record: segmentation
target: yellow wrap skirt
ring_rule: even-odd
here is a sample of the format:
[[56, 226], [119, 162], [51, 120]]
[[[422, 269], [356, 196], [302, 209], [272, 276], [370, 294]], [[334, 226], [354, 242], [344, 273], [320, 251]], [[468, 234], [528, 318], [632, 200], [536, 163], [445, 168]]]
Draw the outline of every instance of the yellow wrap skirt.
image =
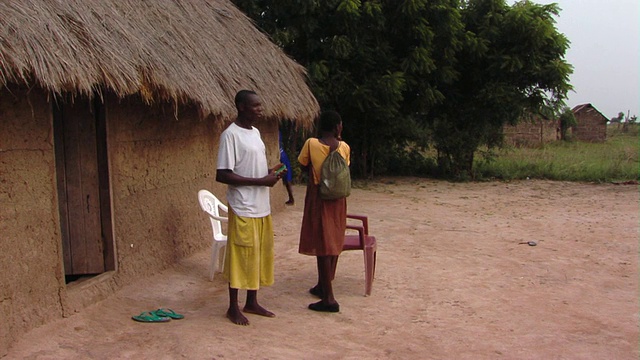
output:
[[236, 215], [230, 207], [229, 210], [226, 253], [223, 271], [223, 276], [229, 281], [230, 287], [236, 289], [257, 290], [262, 286], [271, 286], [274, 282], [274, 240], [272, 220], [271, 215], [259, 218], [242, 217]]

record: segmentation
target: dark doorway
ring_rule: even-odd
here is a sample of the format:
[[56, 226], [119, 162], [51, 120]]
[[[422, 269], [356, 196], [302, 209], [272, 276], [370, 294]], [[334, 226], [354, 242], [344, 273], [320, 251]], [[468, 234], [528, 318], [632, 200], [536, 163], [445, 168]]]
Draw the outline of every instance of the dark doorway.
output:
[[111, 223], [110, 198], [107, 155], [106, 128], [104, 105], [98, 96], [91, 100], [84, 97], [75, 97], [67, 96], [53, 104], [54, 135], [60, 219], [65, 275], [68, 283], [84, 276], [100, 274], [115, 268]]

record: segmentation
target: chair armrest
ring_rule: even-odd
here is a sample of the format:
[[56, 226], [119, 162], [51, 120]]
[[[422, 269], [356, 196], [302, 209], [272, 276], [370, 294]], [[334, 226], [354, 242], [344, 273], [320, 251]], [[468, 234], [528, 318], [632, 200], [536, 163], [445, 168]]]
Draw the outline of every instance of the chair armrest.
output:
[[368, 235], [368, 217], [364, 215], [351, 214], [347, 214], [347, 219], [350, 219], [359, 220], [362, 222], [364, 230], [364, 234], [367, 235]]
[[216, 220], [223, 222], [228, 222], [228, 218], [227, 217], [217, 216], [210, 214], [208, 214], [210, 217]]
[[220, 210], [225, 213], [228, 215], [226, 216], [224, 216], [220, 215], [220, 218], [218, 220], [225, 222], [229, 221], [228, 220], [228, 217], [229, 211], [227, 206], [220, 202], [219, 204], [218, 202], [218, 209], [219, 209], [218, 213], [220, 213]]
[[220, 209], [226, 213], [230, 212], [228, 211], [228, 207], [225, 205], [221, 203], [218, 204], [218, 205]]
[[347, 224], [346, 229], [351, 230], [355, 230], [358, 232], [359, 238], [360, 246], [364, 248], [365, 240], [364, 242], [364, 237], [366, 234], [365, 230], [363, 226], [353, 225], [348, 225]]

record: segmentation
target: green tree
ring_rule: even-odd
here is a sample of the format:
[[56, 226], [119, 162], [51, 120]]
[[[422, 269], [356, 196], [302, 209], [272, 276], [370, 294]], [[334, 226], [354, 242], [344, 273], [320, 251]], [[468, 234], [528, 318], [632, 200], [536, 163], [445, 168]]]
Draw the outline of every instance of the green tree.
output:
[[610, 123], [613, 124], [618, 124], [619, 127], [620, 125], [624, 119], [624, 114], [623, 112], [619, 112], [617, 116], [610, 119]]
[[568, 129], [577, 125], [577, 121], [573, 112], [569, 107], [565, 107], [560, 114], [559, 118], [560, 126], [560, 135], [562, 140], [567, 140], [567, 135]]
[[322, 107], [335, 109], [342, 114], [345, 127], [344, 137], [352, 146], [352, 157], [356, 176], [385, 172], [393, 158], [407, 153], [412, 146], [434, 145], [438, 152], [437, 160], [440, 171], [447, 176], [464, 177], [471, 175], [474, 155], [480, 146], [494, 147], [501, 143], [503, 124], [515, 124], [524, 114], [549, 113], [559, 109], [569, 89], [568, 78], [572, 70], [563, 58], [569, 43], [555, 28], [554, 19], [560, 9], [555, 5], [538, 5], [525, 0], [509, 7], [504, 0], [279, 0], [234, 0], [238, 5], [291, 56], [308, 69], [310, 84]]
[[426, 144], [428, 132], [418, 119], [430, 106], [444, 99], [436, 84], [455, 78], [453, 67], [462, 27], [456, 1], [444, 0], [409, 0], [405, 1], [387, 0], [369, 1], [349, 0], [299, 1], [235, 0], [236, 4], [244, 11], [291, 56], [307, 68], [311, 87], [323, 108], [331, 108], [341, 113], [344, 123], [344, 137], [351, 144], [354, 173], [366, 176], [384, 172], [393, 155], [407, 150], [407, 144]]
[[554, 4], [541, 6], [525, 0], [508, 7], [504, 0], [471, 0], [462, 2], [461, 11], [465, 34], [464, 45], [457, 55], [456, 69], [459, 75], [454, 82], [440, 87], [446, 100], [431, 109], [425, 119], [433, 134], [434, 145], [438, 151], [438, 164], [441, 171], [447, 175], [464, 178], [472, 175], [474, 155], [481, 145], [491, 148], [501, 144], [503, 125], [516, 123], [527, 114], [551, 114], [561, 107], [567, 92], [571, 87], [567, 80], [573, 69], [563, 58], [570, 42], [556, 30], [554, 18], [560, 9]]

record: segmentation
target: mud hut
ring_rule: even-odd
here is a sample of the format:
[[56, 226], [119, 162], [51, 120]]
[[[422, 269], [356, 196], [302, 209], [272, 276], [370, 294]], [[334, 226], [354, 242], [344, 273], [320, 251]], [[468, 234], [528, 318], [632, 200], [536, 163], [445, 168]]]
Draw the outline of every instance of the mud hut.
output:
[[521, 120], [518, 124], [513, 125], [509, 124], [505, 124], [503, 128], [504, 139], [507, 144], [518, 147], [529, 147], [540, 146], [560, 139], [559, 127], [559, 121], [541, 116], [532, 116]]
[[604, 142], [606, 139], [606, 132], [608, 119], [590, 103], [575, 106], [572, 110], [576, 119], [577, 126], [572, 127], [571, 132], [574, 139], [587, 142]]
[[[260, 93], [268, 119], [258, 125], [264, 137], [270, 162], [278, 163], [278, 119], [290, 119], [300, 126], [310, 125], [320, 107], [305, 83], [304, 69], [289, 58], [250, 22], [229, 0], [182, 0], [162, 1], [113, 0], [93, 1], [8, 0], [0, 2], [0, 265], [0, 303], [0, 358], [15, 339], [33, 327], [70, 314], [105, 297], [134, 279], [157, 272], [185, 256], [210, 246], [211, 228], [197, 204], [197, 190], [206, 188], [223, 196], [224, 188], [214, 182], [218, 134], [235, 117], [234, 94], [244, 87]], [[274, 188], [271, 197], [285, 199], [280, 187]]]

